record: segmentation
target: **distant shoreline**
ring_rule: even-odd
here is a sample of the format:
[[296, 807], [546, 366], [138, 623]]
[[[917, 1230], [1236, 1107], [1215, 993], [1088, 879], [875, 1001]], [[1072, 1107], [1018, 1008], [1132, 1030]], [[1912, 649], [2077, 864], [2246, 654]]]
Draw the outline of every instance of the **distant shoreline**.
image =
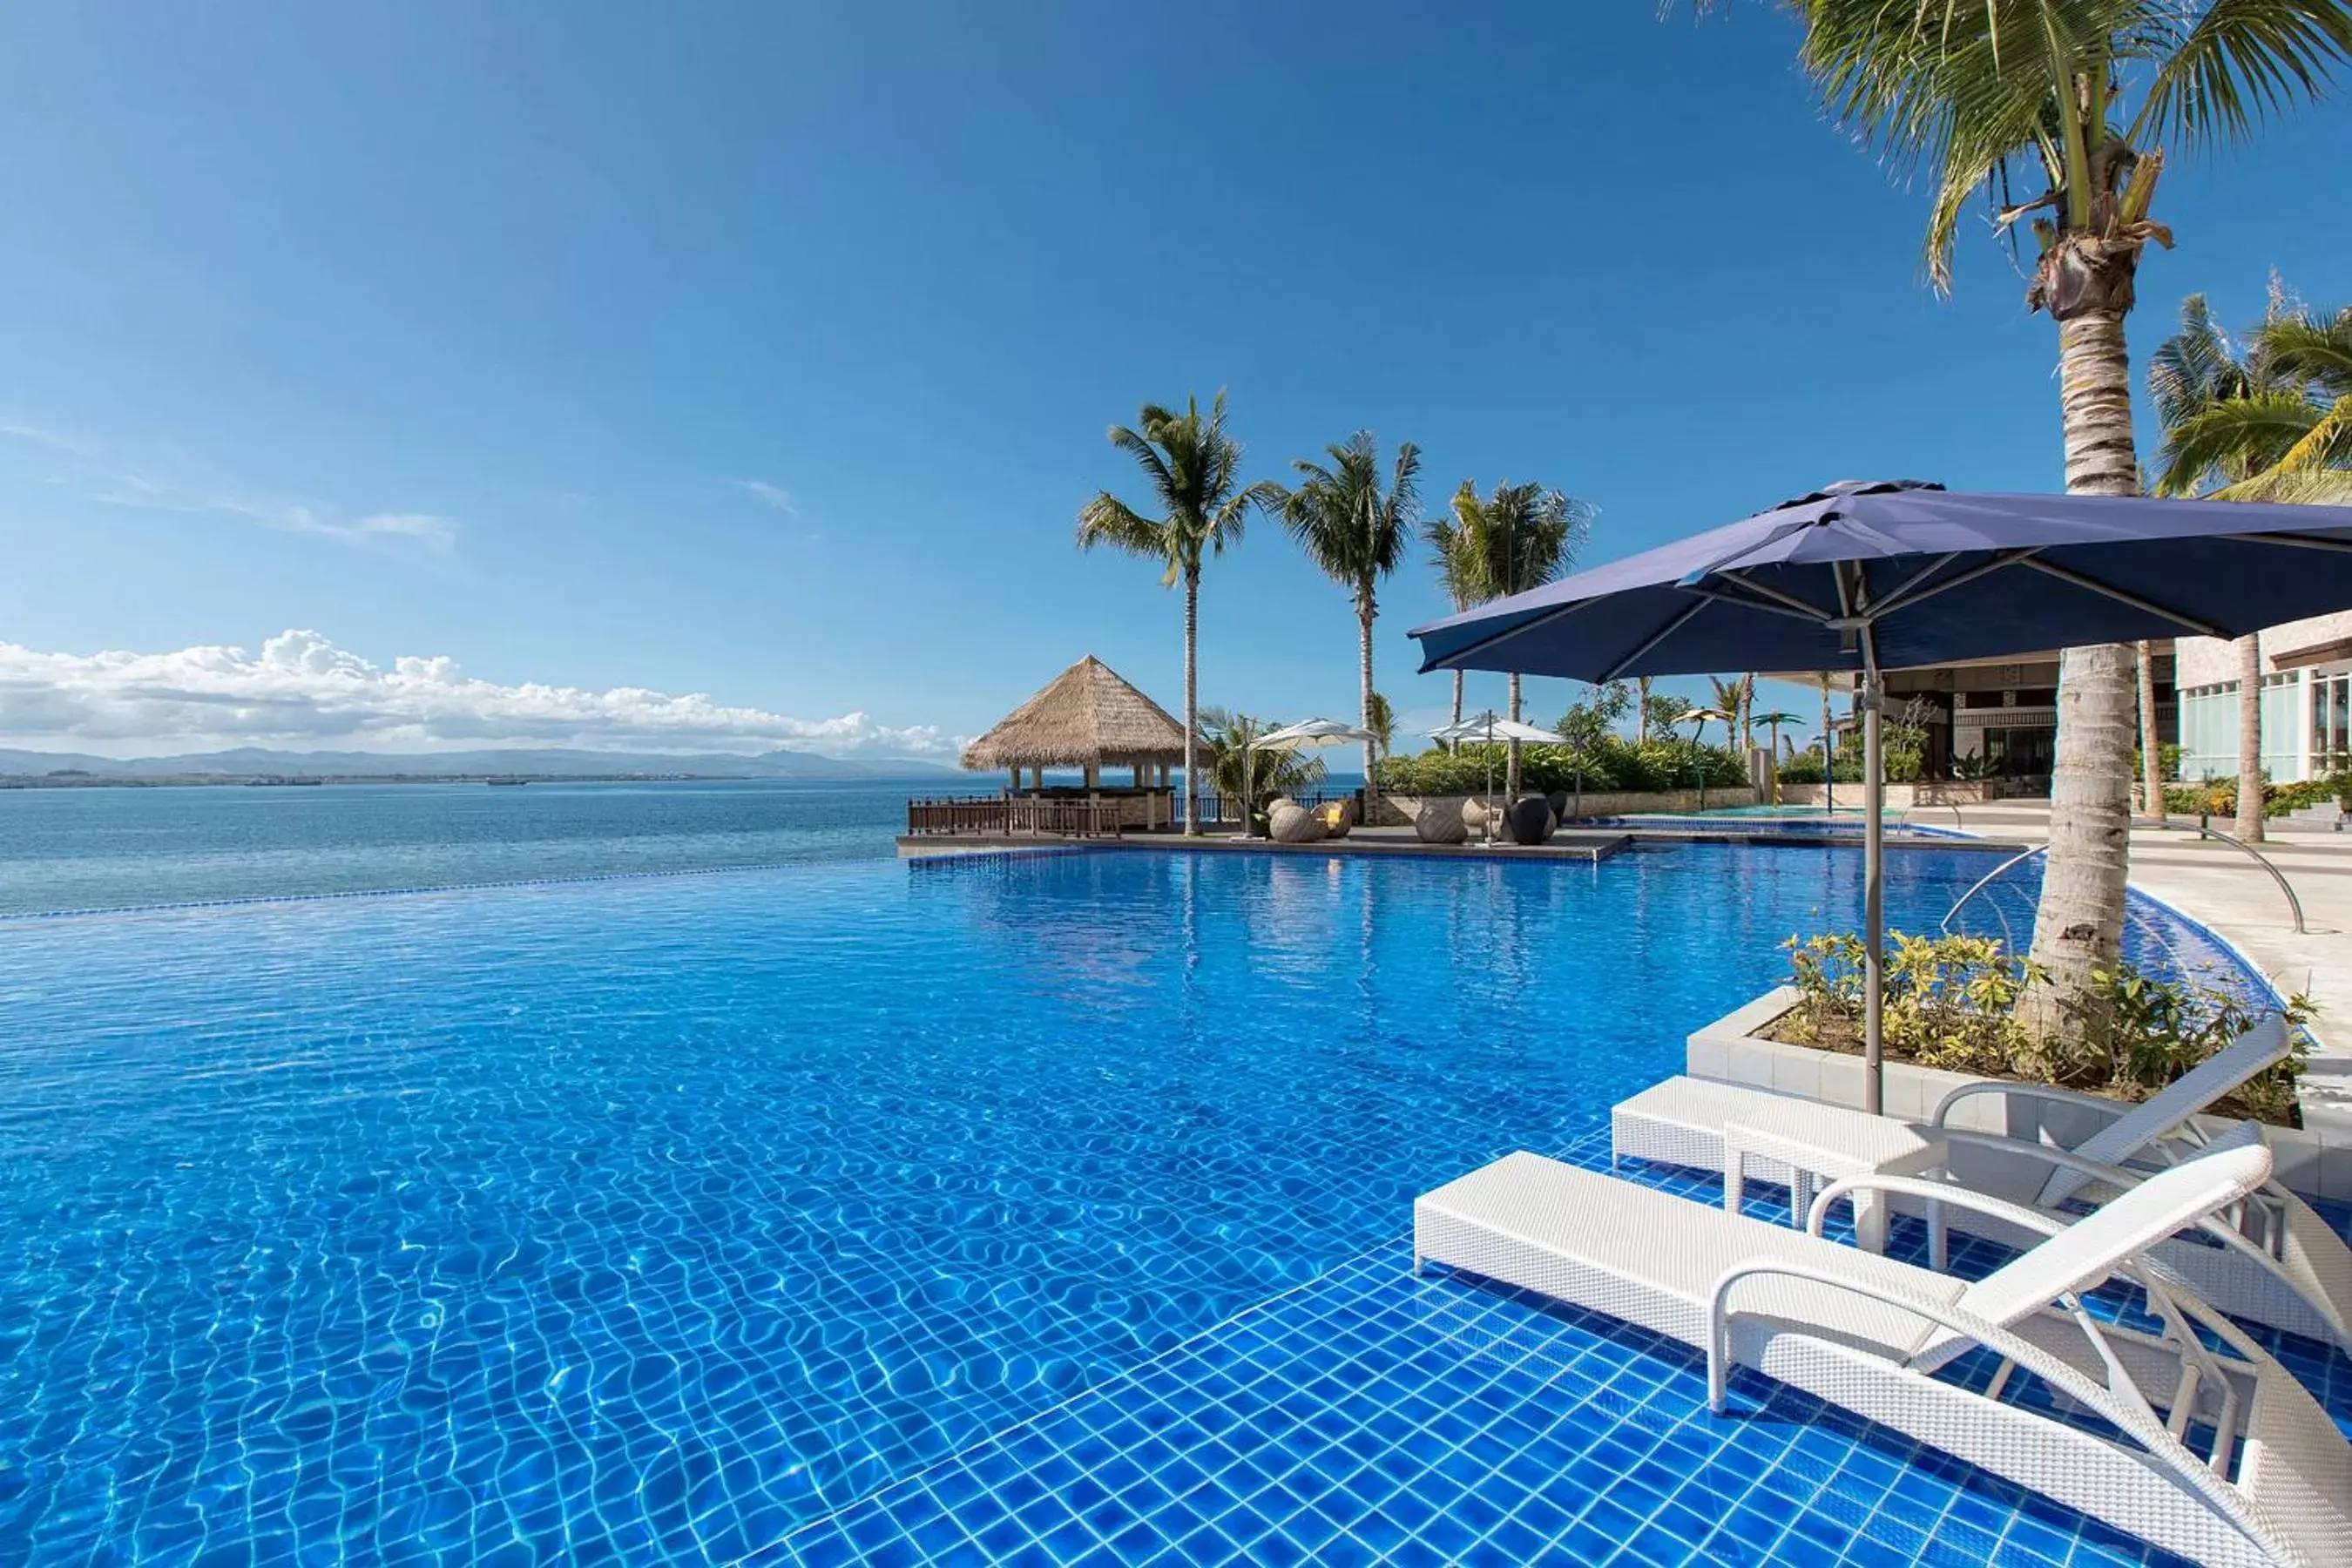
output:
[[801, 778], [688, 773], [635, 773], [541, 774], [472, 773], [256, 774], [102, 774], [68, 772], [38, 775], [0, 774], [0, 790], [179, 787], [291, 787], [379, 784], [468, 784], [494, 786], [549, 784], [615, 783], [709, 783], [786, 784], [918, 784], [934, 781], [931, 775], [865, 774]]

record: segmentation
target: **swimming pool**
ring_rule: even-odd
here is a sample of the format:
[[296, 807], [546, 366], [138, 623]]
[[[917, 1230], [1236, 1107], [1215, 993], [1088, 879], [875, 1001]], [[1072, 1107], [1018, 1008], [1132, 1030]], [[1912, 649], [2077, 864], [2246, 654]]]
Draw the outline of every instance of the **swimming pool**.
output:
[[[1052, 853], [0, 923], [0, 1559], [41, 1563], [247, 1561], [737, 1560], [1142, 1368], [1249, 1308], [1339, 1288], [1405, 1228], [1412, 1194], [1500, 1152], [1587, 1143], [1612, 1100], [1679, 1067], [1683, 1036], [1779, 978], [1780, 936], [1849, 922], [1860, 889], [1851, 852], [1706, 844], [1637, 849], [1599, 866], [1121, 851]], [[1983, 868], [1981, 855], [1918, 849], [1888, 863], [1895, 923], [1929, 925]], [[2187, 962], [2215, 956], [2193, 930], [2166, 931]]]

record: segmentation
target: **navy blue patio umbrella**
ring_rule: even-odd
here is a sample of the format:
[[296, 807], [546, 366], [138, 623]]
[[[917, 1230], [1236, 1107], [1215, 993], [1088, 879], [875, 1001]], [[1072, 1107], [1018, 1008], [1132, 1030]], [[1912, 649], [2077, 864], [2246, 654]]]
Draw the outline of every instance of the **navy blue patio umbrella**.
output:
[[1413, 628], [1423, 653], [1423, 672], [1472, 668], [1591, 680], [1761, 668], [1860, 671], [1864, 738], [1865, 1055], [1868, 1110], [1881, 1110], [1883, 891], [1881, 671], [2066, 647], [2191, 635], [2234, 638], [2278, 623], [2352, 607], [2352, 508], [1952, 490], [1920, 481], [1844, 481], [1730, 524]]

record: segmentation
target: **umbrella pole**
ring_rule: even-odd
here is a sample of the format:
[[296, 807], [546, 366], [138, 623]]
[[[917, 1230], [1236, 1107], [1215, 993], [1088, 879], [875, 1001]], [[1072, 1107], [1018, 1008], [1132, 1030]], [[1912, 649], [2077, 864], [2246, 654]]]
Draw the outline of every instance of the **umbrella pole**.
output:
[[1865, 679], [1864, 711], [1864, 994], [1865, 1111], [1874, 1115], [1883, 1111], [1883, 810], [1884, 803], [1882, 737], [1879, 685], [1873, 676]]

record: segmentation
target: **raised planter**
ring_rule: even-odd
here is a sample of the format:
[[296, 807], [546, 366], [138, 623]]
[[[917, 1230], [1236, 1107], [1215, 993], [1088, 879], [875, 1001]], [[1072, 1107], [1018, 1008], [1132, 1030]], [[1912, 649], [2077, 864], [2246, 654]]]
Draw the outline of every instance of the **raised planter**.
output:
[[[1744, 1084], [1857, 1110], [1864, 1105], [1865, 1076], [1861, 1056], [1765, 1038], [1764, 1032], [1797, 1004], [1796, 989], [1782, 985], [1690, 1035], [1686, 1042], [1686, 1070], [1691, 1076]], [[2278, 1178], [2299, 1194], [2352, 1203], [2352, 1127], [2312, 1104], [2306, 1095], [2306, 1127], [2264, 1126]], [[1981, 1077], [1889, 1060], [1883, 1065], [1884, 1111], [1908, 1120], [1925, 1120], [1949, 1091]], [[1984, 1094], [1962, 1102], [1950, 1121], [1953, 1126], [2031, 1139], [2045, 1128], [2062, 1142], [2072, 1142], [2084, 1129], [2067, 1126], [2063, 1113], [2044, 1119], [2040, 1110], [2021, 1100], [2014, 1120], [2004, 1098]], [[2210, 1117], [2198, 1119], [2206, 1131], [2218, 1132], [2231, 1123]]]
[[[1758, 805], [1760, 797], [1756, 790], [1742, 786], [1710, 787], [1702, 795], [1696, 791], [1654, 792], [1584, 792], [1580, 800], [1582, 818], [1601, 818], [1655, 814], [1689, 814]], [[1383, 824], [1401, 826], [1412, 824], [1423, 803], [1429, 800], [1476, 800], [1481, 796], [1423, 796], [1397, 795], [1381, 796], [1377, 821]], [[1573, 827], [1576, 818], [1563, 818], [1561, 826]], [[1576, 798], [1571, 791], [1571, 811], [1576, 810]], [[1500, 801], [1500, 779], [1495, 798]]]

